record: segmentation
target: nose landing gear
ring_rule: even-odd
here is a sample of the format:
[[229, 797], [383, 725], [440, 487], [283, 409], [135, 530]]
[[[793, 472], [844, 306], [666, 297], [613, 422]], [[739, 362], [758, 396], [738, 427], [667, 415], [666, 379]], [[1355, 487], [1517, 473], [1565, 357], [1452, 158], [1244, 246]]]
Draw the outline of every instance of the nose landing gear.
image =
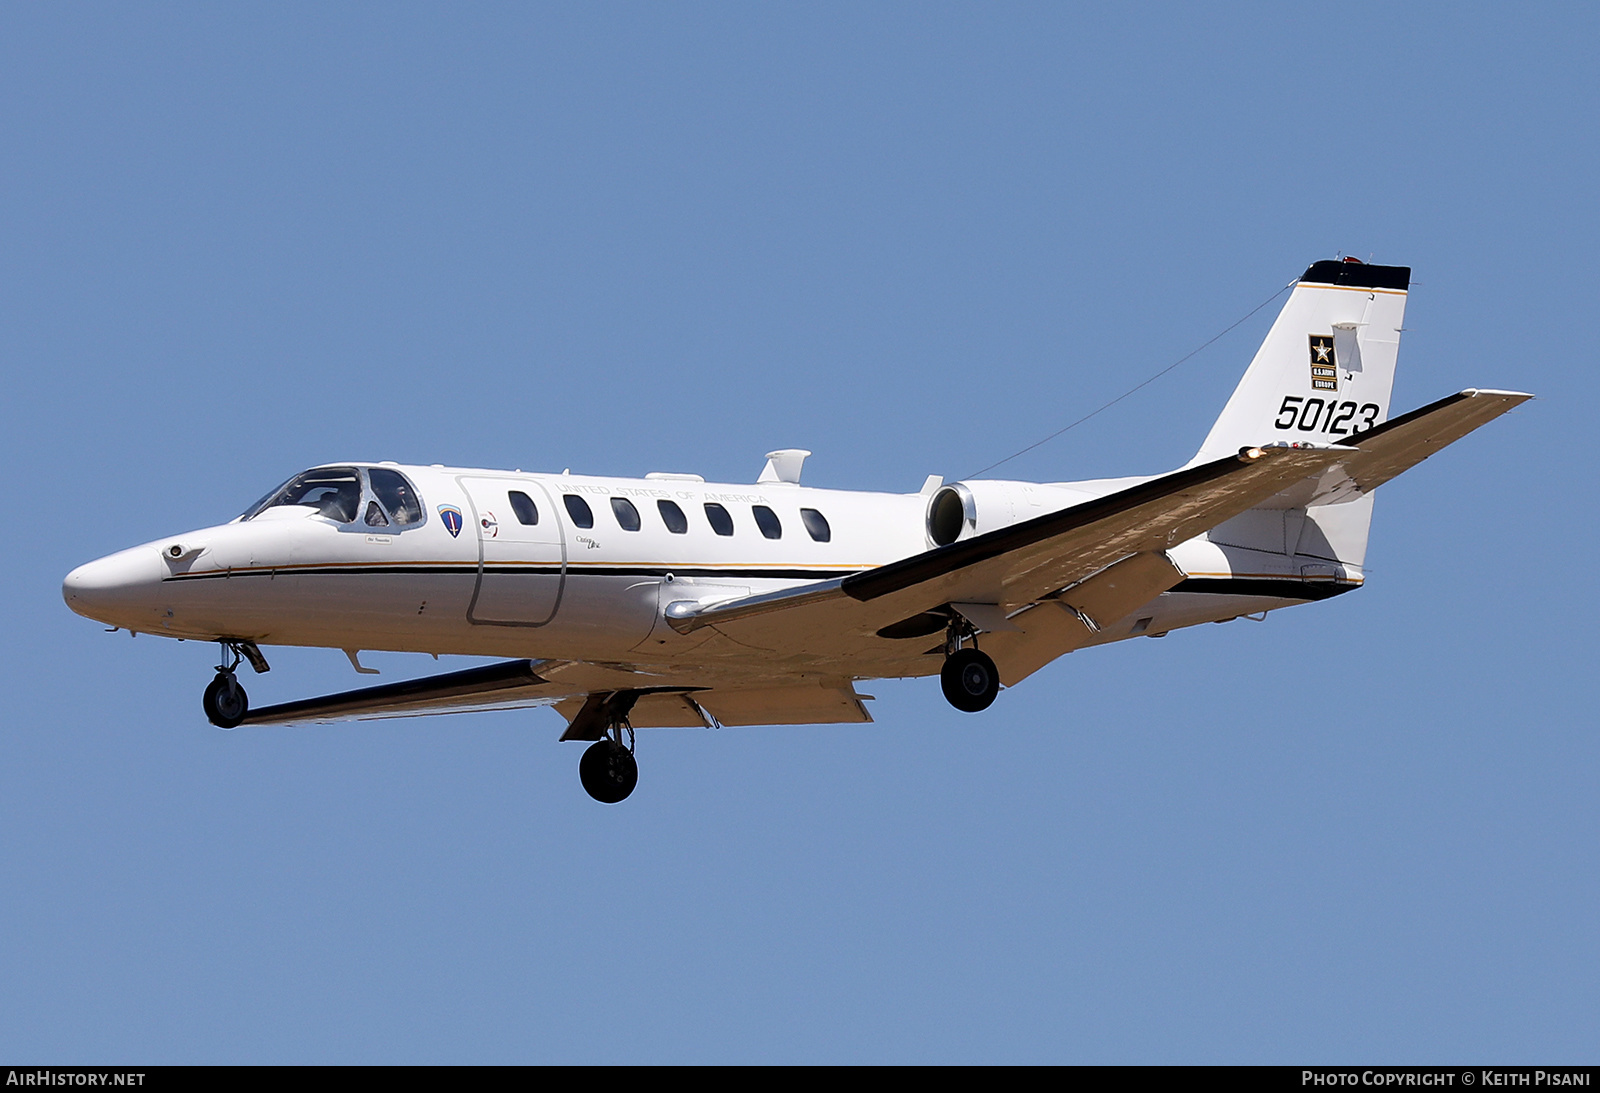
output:
[[[587, 793], [597, 801], [608, 804], [619, 803], [629, 796], [637, 784], [638, 768], [634, 755], [634, 731], [625, 720], [608, 727], [606, 735], [586, 749], [579, 763], [580, 780]], [[622, 744], [622, 733], [626, 731], [628, 743]]]
[[[953, 707], [964, 712], [974, 713], [987, 709], [993, 702], [1000, 687], [998, 670], [993, 660], [976, 647], [976, 632], [968, 622], [958, 616], [952, 618], [946, 637], [946, 657], [940, 676], [943, 694]], [[962, 648], [962, 641], [971, 638], [972, 647]]]
[[202, 695], [202, 705], [208, 721], [219, 728], [232, 729], [243, 721], [249, 710], [248, 696], [238, 681], [235, 672], [242, 660], [248, 660], [255, 672], [260, 673], [269, 670], [266, 660], [253, 642], [239, 642], [221, 641], [222, 658], [216, 669], [217, 673]]

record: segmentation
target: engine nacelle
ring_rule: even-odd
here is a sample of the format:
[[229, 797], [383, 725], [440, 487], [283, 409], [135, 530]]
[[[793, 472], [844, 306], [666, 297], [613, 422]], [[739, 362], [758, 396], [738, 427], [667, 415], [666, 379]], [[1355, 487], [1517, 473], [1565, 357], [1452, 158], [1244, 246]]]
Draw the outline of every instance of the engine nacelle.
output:
[[1080, 503], [1091, 496], [1075, 489], [1021, 482], [979, 480], [944, 485], [931, 496], [927, 507], [925, 528], [930, 544], [942, 546]]

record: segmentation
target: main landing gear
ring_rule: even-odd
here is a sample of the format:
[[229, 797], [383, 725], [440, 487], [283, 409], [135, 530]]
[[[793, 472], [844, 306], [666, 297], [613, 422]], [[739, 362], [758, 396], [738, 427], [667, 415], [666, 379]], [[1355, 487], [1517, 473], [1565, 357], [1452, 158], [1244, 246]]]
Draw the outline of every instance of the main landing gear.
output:
[[642, 692], [635, 689], [611, 692], [596, 692], [588, 695], [583, 706], [570, 720], [561, 740], [594, 741], [580, 759], [579, 770], [581, 783], [588, 794], [600, 803], [613, 804], [621, 802], [632, 793], [638, 781], [638, 767], [634, 756], [635, 735], [628, 715]]
[[202, 699], [203, 708], [208, 720], [218, 728], [231, 729], [242, 723], [249, 710], [248, 696], [238, 681], [235, 672], [242, 660], [248, 660], [255, 672], [260, 673], [270, 670], [267, 662], [253, 642], [221, 641], [222, 654], [215, 678], [205, 689]]
[[[946, 657], [940, 675], [943, 694], [953, 707], [964, 712], [974, 713], [987, 709], [993, 702], [1000, 687], [998, 670], [992, 659], [977, 648], [976, 630], [965, 620], [956, 616], [951, 619], [946, 638]], [[962, 648], [962, 641], [971, 639], [972, 647]]]
[[[587, 793], [598, 802], [609, 804], [619, 803], [630, 795], [638, 782], [638, 768], [634, 754], [635, 735], [632, 727], [624, 717], [608, 726], [604, 736], [586, 749], [579, 763], [580, 780]], [[624, 731], [627, 738], [627, 744], [622, 743]]]

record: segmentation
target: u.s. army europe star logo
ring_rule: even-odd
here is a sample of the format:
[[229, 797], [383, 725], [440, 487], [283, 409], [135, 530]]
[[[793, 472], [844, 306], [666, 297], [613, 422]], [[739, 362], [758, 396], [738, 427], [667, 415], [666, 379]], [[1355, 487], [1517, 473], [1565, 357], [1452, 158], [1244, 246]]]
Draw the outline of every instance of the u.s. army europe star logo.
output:
[[1333, 336], [1329, 335], [1311, 334], [1309, 338], [1310, 354], [1311, 384], [1313, 390], [1338, 391], [1338, 373]]

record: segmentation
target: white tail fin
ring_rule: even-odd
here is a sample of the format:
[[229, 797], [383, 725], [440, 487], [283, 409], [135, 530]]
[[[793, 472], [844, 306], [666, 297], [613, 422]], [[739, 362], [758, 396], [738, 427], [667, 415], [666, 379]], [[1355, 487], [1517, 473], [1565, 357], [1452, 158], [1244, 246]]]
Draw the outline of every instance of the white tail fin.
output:
[[[1348, 259], [1314, 263], [1302, 276], [1196, 456], [1195, 463], [1235, 454], [1243, 447], [1279, 443], [1331, 444], [1386, 422], [1410, 275], [1409, 267], [1371, 265]], [[1366, 549], [1373, 501], [1369, 493], [1338, 503], [1295, 508], [1263, 507], [1213, 530], [1211, 541], [1287, 557], [1291, 569], [1358, 583]]]
[[1283, 441], [1329, 443], [1386, 421], [1410, 274], [1409, 267], [1372, 265], [1350, 260], [1315, 262], [1301, 277], [1246, 372], [1197, 454], [1195, 463], [1235, 454], [1240, 448]]

